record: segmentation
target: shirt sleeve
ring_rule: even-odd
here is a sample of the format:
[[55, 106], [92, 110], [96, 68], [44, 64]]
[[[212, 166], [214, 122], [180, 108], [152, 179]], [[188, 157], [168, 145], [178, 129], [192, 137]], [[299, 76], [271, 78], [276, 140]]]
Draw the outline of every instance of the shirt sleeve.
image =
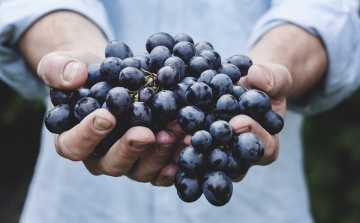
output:
[[99, 27], [108, 39], [113, 39], [113, 31], [108, 20], [107, 13], [101, 2], [94, 0], [31, 0], [33, 1], [24, 0], [0, 1], [0, 79], [27, 98], [31, 99], [36, 98], [42, 98], [48, 94], [48, 88], [32, 70], [23, 57], [17, 47], [17, 44], [22, 35], [32, 24], [45, 15], [51, 12], [59, 10], [67, 10], [74, 11], [86, 17]]
[[328, 68], [326, 74], [321, 82], [312, 90], [299, 100], [288, 104], [289, 108], [305, 114], [314, 114], [329, 109], [337, 104], [356, 90], [360, 84], [360, 31], [359, 8], [359, 2], [355, 0], [286, 0], [273, 0], [270, 9], [264, 14], [254, 27], [249, 43], [249, 48], [255, 44], [265, 33], [276, 26], [288, 23], [294, 24], [321, 38], [325, 46], [328, 56]]

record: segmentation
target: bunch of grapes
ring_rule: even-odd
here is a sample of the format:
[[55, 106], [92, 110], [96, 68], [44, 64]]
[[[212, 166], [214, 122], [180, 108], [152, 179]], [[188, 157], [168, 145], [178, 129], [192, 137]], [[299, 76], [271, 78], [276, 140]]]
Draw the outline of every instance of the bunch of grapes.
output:
[[112, 41], [106, 46], [105, 53], [106, 58], [102, 61], [93, 63], [88, 66], [88, 77], [86, 83], [81, 88], [74, 90], [68, 90], [50, 89], [50, 97], [54, 107], [45, 115], [45, 125], [50, 132], [59, 134], [70, 129], [95, 110], [101, 108], [106, 108], [116, 117], [117, 123], [115, 127], [96, 147], [93, 153], [100, 156], [105, 154], [115, 142], [123, 136], [128, 129], [135, 126], [142, 126], [150, 128], [155, 134], [161, 130], [165, 130], [167, 123], [176, 119], [184, 131], [192, 135], [191, 144], [180, 153], [178, 161], [179, 169], [175, 177], [175, 186], [180, 199], [186, 202], [196, 201], [203, 193], [210, 203], [217, 206], [221, 206], [229, 202], [233, 191], [232, 179], [237, 179], [247, 172], [250, 164], [260, 161], [264, 154], [264, 147], [259, 137], [251, 133], [243, 133], [235, 137], [232, 128], [228, 122], [233, 117], [240, 114], [248, 115], [261, 124], [261, 126], [271, 134], [276, 134], [280, 132], [284, 124], [282, 117], [276, 112], [271, 109], [270, 99], [263, 91], [255, 89], [249, 90], [242, 86], [236, 85], [241, 77], [246, 75], [253, 62], [247, 56], [238, 54], [224, 60], [209, 42], [201, 41], [194, 45], [194, 41], [189, 35], [182, 33], [173, 37], [166, 33], [161, 32], [150, 36], [146, 43], [146, 49], [148, 53], [140, 53], [134, 56], [131, 50], [125, 43], [116, 40]]

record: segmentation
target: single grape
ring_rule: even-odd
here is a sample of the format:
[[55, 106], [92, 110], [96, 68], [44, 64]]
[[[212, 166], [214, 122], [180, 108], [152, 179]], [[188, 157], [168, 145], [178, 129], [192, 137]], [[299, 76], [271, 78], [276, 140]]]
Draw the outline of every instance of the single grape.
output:
[[199, 152], [203, 153], [206, 152], [211, 145], [212, 141], [212, 138], [210, 133], [204, 130], [200, 130], [196, 132], [195, 132], [193, 136], [191, 138], [191, 144], [195, 150], [196, 149]]
[[100, 68], [102, 61], [97, 61], [99, 62], [94, 62], [89, 65], [87, 69], [88, 69], [88, 76], [85, 84], [86, 86], [86, 87], [90, 88], [95, 84], [102, 81], [105, 81], [102, 77], [100, 73]]
[[231, 150], [228, 150], [226, 153], [227, 157], [227, 161], [225, 166], [223, 170], [224, 173], [232, 179], [237, 179], [243, 175], [247, 172], [250, 166], [249, 167], [249, 163], [244, 160], [242, 160], [235, 156]]
[[171, 57], [171, 53], [169, 49], [167, 47], [163, 46], [157, 46], [151, 51], [150, 56], [150, 68], [152, 72], [156, 72], [161, 68], [163, 67], [165, 61], [170, 57]]
[[130, 58], [127, 58], [121, 61], [120, 66], [120, 70], [122, 70], [127, 67], [134, 67], [140, 70], [141, 70], [141, 65], [140, 61], [133, 57], [128, 57]]
[[177, 43], [182, 41], [189, 42], [192, 44], [194, 44], [194, 42], [192, 38], [188, 35], [184, 33], [180, 33], [174, 36], [175, 44], [177, 44]]
[[181, 81], [180, 79], [180, 83], [185, 83], [183, 84], [189, 85], [194, 83], [197, 82], [197, 78], [193, 77], [187, 77], [183, 78]]
[[88, 115], [92, 112], [101, 107], [100, 106], [99, 102], [95, 99], [90, 97], [84, 97], [77, 101], [74, 107], [74, 112], [75, 116], [79, 122], [81, 121]]
[[187, 103], [185, 99], [185, 93], [189, 85], [187, 85], [184, 83], [179, 83], [174, 87], [173, 91], [178, 97], [180, 100], [180, 106], [183, 107], [187, 105]]
[[[204, 50], [198, 55], [204, 56], [210, 59], [213, 65], [213, 69], [216, 70], [221, 66], [221, 57], [218, 52], [217, 52], [214, 50]], [[221, 71], [220, 73], [222, 73]]]
[[211, 124], [218, 120], [218, 119], [215, 114], [211, 113], [205, 113], [205, 120], [204, 125], [205, 125], [204, 129], [208, 131], [209, 131]]
[[176, 44], [173, 49], [173, 55], [178, 57], [182, 59], [186, 65], [187, 64], [188, 64], [191, 58], [195, 56], [195, 47], [192, 43], [183, 41], [181, 41]]
[[200, 53], [204, 50], [214, 50], [214, 48], [211, 43], [205, 41], [202, 41], [198, 42], [196, 45], [195, 43], [196, 55], [200, 55]]
[[184, 131], [191, 134], [191, 133], [195, 133], [196, 131], [204, 129], [204, 123], [205, 117], [204, 112], [199, 109], [199, 108], [192, 106], [187, 106], [182, 108], [181, 108], [177, 116], [177, 119], [179, 124]]
[[121, 69], [120, 65], [122, 61], [118, 58], [114, 57], [107, 57], [101, 62], [100, 69], [100, 73], [103, 79], [110, 84], [114, 86], [118, 84], [118, 80], [120, 71]]
[[239, 114], [239, 105], [237, 99], [233, 96], [229, 94], [224, 94], [226, 95], [222, 95], [218, 100], [216, 104], [216, 107], [217, 113], [220, 119], [227, 121], [228, 121], [235, 116]]
[[223, 73], [229, 76], [232, 81], [234, 84], [236, 83], [240, 80], [241, 74], [240, 70], [234, 65], [233, 64], [225, 63], [226, 64], [222, 64], [217, 70], [218, 73]]
[[157, 81], [158, 85], [164, 89], [169, 89], [175, 86], [179, 83], [180, 77], [178, 70], [175, 67], [171, 66], [163, 66], [157, 73]]
[[209, 69], [210, 70], [206, 70], [200, 74], [199, 79], [198, 77], [197, 82], [203, 82], [207, 84], [208, 85], [210, 85], [212, 78], [217, 74], [218, 74], [215, 70]]
[[206, 84], [202, 82], [196, 82], [190, 85], [189, 85], [185, 93], [185, 99], [187, 104], [190, 105], [197, 107], [205, 111], [207, 111], [211, 109], [212, 101], [213, 100], [212, 89]]
[[210, 87], [212, 88], [214, 101], [216, 102], [222, 95], [227, 94], [231, 94], [233, 90], [233, 84], [230, 78], [225, 74], [216, 74], [212, 79], [210, 83]]
[[187, 146], [187, 147], [183, 149], [178, 158], [178, 164], [180, 169], [190, 176], [203, 176], [207, 173], [208, 169], [207, 161], [205, 155], [204, 155], [196, 150], [191, 146]]
[[175, 184], [177, 189], [177, 193], [180, 199], [185, 202], [193, 202], [197, 200], [201, 197], [202, 193], [202, 184], [200, 180], [196, 177], [192, 176], [188, 176], [185, 174], [184, 176], [180, 178], [176, 184]]
[[180, 101], [176, 94], [173, 92], [168, 90], [164, 90], [159, 92], [155, 95], [155, 96], [152, 103], [152, 110], [154, 115], [160, 120], [164, 122], [169, 122], [174, 120], [177, 116], [177, 114], [180, 108]]
[[131, 106], [131, 99], [130, 95], [126, 89], [122, 87], [115, 87], [108, 92], [106, 99], [106, 104], [107, 108], [113, 115], [117, 116], [121, 116], [126, 113], [126, 112]]
[[258, 120], [262, 117], [270, 110], [271, 110], [271, 103], [269, 98], [265, 92], [255, 89], [251, 89], [244, 93], [239, 99], [239, 105], [240, 113], [243, 114], [247, 115], [256, 120]]
[[232, 128], [228, 122], [221, 120], [217, 121], [216, 121], [210, 126], [210, 130], [209, 131], [212, 137], [214, 143], [218, 145], [224, 145], [229, 142], [232, 137], [233, 133], [233, 132]]
[[126, 120], [129, 125], [128, 124], [129, 127], [140, 126], [149, 127], [151, 126], [152, 116], [152, 112], [149, 106], [148, 106], [143, 102], [135, 102], [133, 103], [132, 103], [130, 108], [127, 111], [126, 116]]
[[175, 56], [171, 56], [173, 57], [169, 57], [164, 63], [164, 66], [171, 66], [175, 67], [178, 71], [180, 76], [180, 80], [184, 78], [185, 78], [186, 66], [184, 62], [181, 58]]
[[221, 149], [220, 147], [215, 147], [207, 156], [209, 165], [212, 170], [222, 170], [226, 165], [228, 161], [226, 152]]
[[70, 129], [77, 124], [77, 122], [74, 116], [74, 113], [72, 108], [67, 104], [60, 104], [49, 110], [45, 117], [45, 125], [47, 129], [51, 132], [55, 134], [61, 134], [61, 133]]
[[144, 73], [139, 70], [139, 69], [132, 67], [127, 67], [122, 70], [121, 71], [119, 77], [118, 75], [119, 81], [119, 85], [120, 87], [124, 87], [132, 91], [136, 91], [137, 90], [146, 83]]
[[[141, 69], [139, 70], [144, 69], [146, 71], [150, 71], [150, 57], [149, 55], [145, 56], [141, 55], [136, 55], [138, 56], [134, 56], [133, 58], [139, 61], [141, 65]], [[146, 74], [145, 74], [146, 76], [148, 75]]]
[[159, 46], [163, 46], [167, 48], [171, 53], [175, 44], [175, 41], [173, 37], [167, 33], [162, 32], [156, 33], [149, 37], [146, 42], [146, 48], [149, 53], [156, 47]]
[[100, 103], [98, 104], [103, 104], [106, 100], [107, 93], [108, 93], [111, 88], [112, 90], [112, 86], [106, 82], [102, 81], [104, 82], [99, 82], [92, 86], [90, 89], [89, 97], [91, 97], [95, 99]]
[[126, 58], [134, 56], [131, 50], [126, 44], [122, 42], [117, 40], [112, 40], [114, 41], [109, 42], [106, 47], [105, 50], [105, 57], [116, 57], [121, 59], [122, 60]]
[[210, 59], [204, 56], [200, 55], [190, 59], [188, 67], [189, 72], [191, 76], [198, 78], [202, 72], [209, 69], [213, 69], [213, 65]]
[[264, 146], [262, 142], [259, 137], [252, 133], [248, 132], [240, 134], [235, 140], [234, 145], [234, 150], [236, 154], [239, 158], [244, 160], [250, 163], [255, 163], [259, 161], [263, 158], [264, 154]]
[[203, 187], [203, 191], [204, 195], [209, 202], [215, 206], [222, 206], [229, 202], [231, 198], [233, 190], [233, 187], [231, 179], [222, 172], [220, 171], [215, 171], [217, 172], [212, 172], [205, 175], [204, 180]]
[[140, 90], [138, 96], [138, 101], [143, 102], [149, 106], [153, 105], [152, 104], [152, 101], [156, 94], [155, 90], [149, 87], [145, 87], [141, 89]]
[[269, 110], [263, 117], [258, 120], [259, 124], [270, 134], [273, 135], [277, 134], [282, 130], [284, 125], [284, 121], [280, 114], [275, 111], [271, 110]]
[[243, 87], [245, 86], [237, 85], [233, 85], [233, 90], [232, 94], [238, 101], [239, 99], [242, 95], [243, 94], [247, 91], [248, 91], [247, 88]]
[[50, 99], [53, 105], [56, 106], [62, 104], [72, 104], [73, 102], [74, 92], [71, 90], [61, 90], [54, 88], [50, 88]]
[[253, 63], [251, 59], [245, 55], [243, 55], [237, 54], [239, 55], [234, 55], [228, 59], [227, 63], [230, 63], [235, 65], [236, 66], [237, 66], [241, 73], [241, 76], [246, 76], [250, 67], [251, 67]]

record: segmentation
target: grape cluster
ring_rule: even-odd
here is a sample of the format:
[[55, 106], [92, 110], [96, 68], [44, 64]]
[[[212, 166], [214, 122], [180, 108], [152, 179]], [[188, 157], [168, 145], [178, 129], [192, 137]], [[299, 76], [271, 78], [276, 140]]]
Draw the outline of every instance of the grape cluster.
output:
[[242, 86], [236, 85], [241, 77], [246, 75], [253, 62], [247, 56], [238, 54], [224, 60], [209, 42], [201, 41], [194, 45], [194, 41], [189, 35], [182, 33], [174, 36], [161, 32], [150, 36], [146, 43], [146, 49], [148, 53], [139, 53], [134, 56], [131, 50], [125, 43], [116, 40], [109, 42], [105, 49], [106, 58], [102, 61], [93, 63], [88, 66], [88, 77], [84, 86], [75, 90], [68, 90], [50, 89], [50, 97], [54, 107], [45, 115], [45, 125], [50, 132], [59, 134], [70, 129], [95, 110], [101, 108], [107, 109], [117, 118], [117, 125], [96, 147], [93, 153], [97, 155], [104, 155], [117, 140], [121, 138], [129, 128], [136, 126], [142, 126], [150, 128], [155, 133], [165, 129], [166, 124], [176, 119], [184, 131], [192, 135], [191, 144], [180, 153], [178, 161], [179, 168], [174, 181], [180, 199], [186, 202], [192, 202], [198, 199], [203, 193], [210, 203], [217, 206], [221, 206], [229, 202], [233, 191], [232, 179], [237, 179], [247, 172], [250, 164], [260, 161], [264, 154], [264, 147], [259, 137], [251, 133], [243, 133], [235, 137], [232, 128], [228, 122], [233, 117], [240, 114], [248, 115], [259, 123], [271, 134], [276, 134], [280, 132], [284, 124], [282, 117], [276, 112], [271, 109], [270, 99], [263, 91], [255, 89], [249, 90]]

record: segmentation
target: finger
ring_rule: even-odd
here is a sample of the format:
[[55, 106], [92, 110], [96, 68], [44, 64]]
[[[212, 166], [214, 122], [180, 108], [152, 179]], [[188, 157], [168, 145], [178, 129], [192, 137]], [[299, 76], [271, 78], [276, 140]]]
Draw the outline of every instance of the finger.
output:
[[240, 84], [248, 85], [247, 87], [260, 89], [264, 91], [271, 97], [276, 97], [274, 98], [281, 97], [285, 96], [290, 90], [292, 86], [292, 78], [290, 72], [283, 66], [277, 64], [269, 63], [263, 64], [255, 64], [251, 66], [248, 72], [248, 75], [240, 79]]
[[172, 154], [177, 138], [172, 132], [163, 130], [156, 134], [155, 141], [157, 142], [154, 144], [145, 151], [135, 165], [131, 168], [127, 174], [128, 177], [136, 181], [143, 182], [149, 182], [156, 178], [159, 172], [167, 163]]
[[98, 56], [87, 52], [77, 51], [70, 51], [66, 52], [56, 52], [50, 53], [44, 56], [39, 63], [37, 70], [38, 75], [49, 87], [53, 87], [58, 89], [69, 90], [78, 88], [83, 85], [86, 81], [88, 73], [87, 72], [87, 66], [93, 62], [103, 60]]
[[59, 135], [55, 135], [55, 147], [57, 152], [62, 156], [74, 161], [79, 161], [84, 159], [91, 154], [95, 147], [114, 127], [116, 123], [116, 119], [108, 110], [104, 109], [97, 109], [84, 118], [80, 123], [71, 129]]
[[111, 176], [121, 176], [128, 172], [134, 164], [144, 152], [148, 148], [155, 143], [155, 137], [150, 129], [143, 127], [137, 126], [139, 127], [134, 127], [128, 130], [123, 137], [114, 144], [104, 156], [100, 157], [94, 156], [90, 156], [83, 162], [90, 172], [96, 175], [99, 174], [103, 174]]
[[261, 161], [255, 164], [257, 165], [265, 165], [269, 164], [273, 162], [277, 159], [279, 152], [279, 143], [278, 134], [274, 135], [270, 135], [264, 128], [262, 128], [260, 124], [251, 118], [245, 115], [239, 115], [232, 118], [229, 122], [229, 123], [232, 127], [235, 135], [238, 135], [245, 132], [249, 132], [253, 133], [258, 136], [261, 140], [263, 144], [265, 149], [264, 156]]
[[171, 186], [174, 182], [174, 178], [176, 173], [179, 168], [176, 164], [172, 163], [168, 163], [167, 165], [163, 167], [157, 177], [152, 181], [150, 182], [155, 186]]

